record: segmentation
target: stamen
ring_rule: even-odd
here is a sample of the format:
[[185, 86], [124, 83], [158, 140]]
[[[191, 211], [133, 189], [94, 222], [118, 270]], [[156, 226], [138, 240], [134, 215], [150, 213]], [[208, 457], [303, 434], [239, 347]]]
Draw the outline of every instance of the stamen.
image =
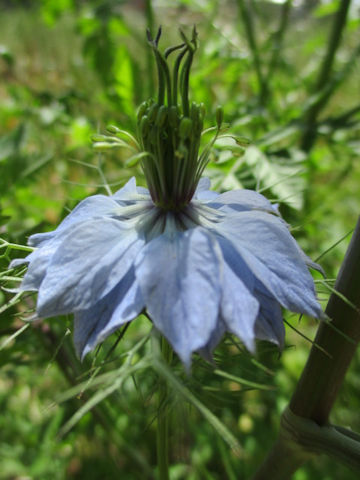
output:
[[[178, 213], [190, 203], [196, 189], [199, 179], [199, 173], [203, 171], [207, 163], [210, 149], [216, 138], [205, 149], [203, 153], [199, 158], [199, 152], [205, 112], [203, 104], [189, 103], [189, 77], [194, 55], [197, 49], [197, 33], [194, 27], [190, 40], [181, 29], [182, 43], [166, 49], [164, 54], [159, 51], [158, 47], [161, 31], [160, 29], [155, 40], [147, 31], [148, 40], [154, 53], [157, 66], [159, 81], [158, 102], [150, 101], [143, 103], [138, 112], [138, 133], [140, 137], [139, 145], [146, 154], [142, 157], [134, 157], [134, 161], [140, 160], [149, 188], [152, 199], [155, 205], [166, 212], [173, 211]], [[179, 51], [176, 57], [171, 72], [168, 61], [169, 57], [174, 51]], [[218, 113], [217, 118], [218, 127], [216, 137], [222, 120]], [[178, 105], [179, 92], [181, 106]]]

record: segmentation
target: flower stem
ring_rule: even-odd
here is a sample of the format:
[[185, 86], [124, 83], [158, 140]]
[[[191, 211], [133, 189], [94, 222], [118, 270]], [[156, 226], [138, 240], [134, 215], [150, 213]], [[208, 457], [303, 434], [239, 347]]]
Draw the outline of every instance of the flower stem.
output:
[[[157, 460], [159, 476], [159, 480], [169, 480], [169, 462], [168, 458], [169, 454], [169, 446], [168, 442], [169, 422], [168, 395], [168, 386], [165, 379], [161, 378], [160, 381], [158, 395], [158, 407], [157, 430]], [[166, 364], [170, 363], [172, 359], [172, 350], [169, 344], [163, 336], [161, 339], [161, 351]]]
[[293, 1], [294, 0], [286, 0], [282, 5], [280, 13], [280, 20], [278, 29], [275, 33], [272, 41], [273, 49], [270, 61], [268, 65], [267, 73], [265, 76], [264, 81], [262, 86], [263, 88], [260, 94], [260, 104], [265, 106], [271, 95], [271, 88], [270, 83], [274, 73], [278, 65], [279, 61], [282, 57], [282, 49], [284, 36], [288, 26], [289, 22], [290, 13]]
[[251, 12], [245, 0], [238, 0], [238, 6], [240, 15], [243, 22], [248, 44], [252, 54], [254, 66], [257, 78], [260, 95], [261, 98], [263, 90], [264, 92], [265, 84], [264, 77], [262, 71], [261, 59], [259, 54], [253, 22], [253, 17]]
[[[147, 51], [147, 69], [148, 73], [147, 77], [148, 81], [148, 97], [151, 97], [153, 95], [154, 87], [154, 75], [153, 60], [151, 52], [148, 48]], [[145, 12], [146, 22], [148, 30], [152, 33], [154, 32], [154, 26], [155, 22], [154, 18], [154, 14], [152, 6], [152, 0], [145, 0]]]
[[[313, 93], [314, 95], [320, 93], [331, 81], [333, 66], [336, 54], [341, 42], [343, 32], [346, 26], [347, 15], [351, 4], [351, 0], [343, 0], [339, 2], [339, 7], [334, 19], [328, 42], [328, 48], [320, 69], [315, 87]], [[305, 127], [303, 136], [301, 140], [301, 149], [308, 153], [315, 142], [317, 134], [316, 121], [319, 113], [325, 104], [327, 99], [323, 102], [321, 98], [320, 101], [315, 102], [306, 113], [304, 119]]]

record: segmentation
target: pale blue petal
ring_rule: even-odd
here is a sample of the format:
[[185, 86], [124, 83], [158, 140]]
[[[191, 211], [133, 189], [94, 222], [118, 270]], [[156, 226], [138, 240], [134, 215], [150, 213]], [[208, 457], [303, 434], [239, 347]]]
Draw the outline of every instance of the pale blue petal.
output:
[[223, 284], [221, 304], [221, 316], [226, 326], [226, 330], [240, 338], [249, 351], [253, 352], [255, 348], [254, 342], [255, 338], [254, 326], [259, 310], [259, 303], [242, 281], [224, 261], [223, 266]]
[[324, 270], [320, 265], [316, 263], [302, 251], [300, 247], [299, 246], [299, 250], [302, 257], [306, 265], [310, 268], [317, 271], [325, 278], [326, 278], [326, 275]]
[[136, 185], [136, 180], [133, 176], [122, 188], [113, 194], [111, 198], [119, 202], [131, 202], [135, 200], [147, 200], [151, 199], [148, 189], [139, 186], [138, 188]]
[[137, 189], [137, 193], [141, 195], [151, 196], [150, 195], [149, 190], [146, 188], [141, 186], [137, 186], [136, 189]]
[[226, 328], [224, 323], [220, 317], [217, 322], [217, 324], [215, 328], [211, 334], [209, 340], [205, 346], [198, 350], [198, 352], [203, 358], [209, 362], [213, 362], [213, 352], [214, 350], [220, 342], [223, 337], [224, 333], [226, 332]]
[[29, 263], [29, 255], [25, 258], [13, 259], [10, 263], [8, 268], [10, 269], [15, 268], [19, 266], [24, 265]]
[[39, 233], [31, 235], [28, 239], [28, 245], [34, 247], [39, 247], [46, 243], [45, 242], [49, 241], [53, 238], [54, 238], [56, 234], [56, 230], [54, 231], [42, 233]]
[[197, 194], [194, 198], [203, 202], [212, 201], [216, 199], [219, 194], [218, 193], [214, 191], [209, 190], [207, 191], [202, 191]]
[[32, 236], [37, 238], [35, 242], [39, 246], [23, 260], [29, 265], [19, 289], [21, 291], [35, 291], [39, 290], [41, 284], [46, 274], [47, 269], [52, 257], [66, 235], [74, 229], [71, 224], [68, 228], [61, 229], [59, 232], [48, 232], [54, 235], [44, 234], [41, 239], [42, 234], [34, 235]]
[[199, 181], [196, 189], [195, 194], [206, 191], [210, 190], [211, 182], [209, 178], [207, 177], [201, 177]]
[[144, 302], [132, 267], [119, 284], [107, 295], [93, 306], [92, 309], [75, 312], [74, 319], [74, 342], [76, 351], [79, 357], [83, 358], [90, 351], [94, 349], [97, 345], [114, 332], [123, 324], [137, 317], [144, 308]]
[[266, 340], [276, 344], [282, 349], [284, 345], [285, 333], [285, 328], [281, 309], [280, 305], [262, 285], [258, 282], [254, 293], [260, 302], [260, 308], [259, 315], [256, 321], [255, 328], [255, 334], [257, 339], [262, 340]]
[[238, 278], [240, 278], [253, 297], [255, 297], [260, 306], [254, 328], [255, 334], [255, 338], [263, 340], [267, 340], [283, 347], [285, 331], [283, 321], [280, 305], [261, 283], [253, 274], [247, 265], [243, 260], [235, 248], [226, 238], [218, 237], [217, 239], [222, 251], [225, 261], [231, 268]]
[[135, 261], [136, 274], [148, 312], [156, 327], [168, 340], [187, 367], [190, 365], [192, 352], [204, 347], [208, 342], [217, 324], [218, 312], [221, 295], [221, 283], [219, 262], [221, 258], [221, 254], [216, 243], [210, 234], [202, 228], [195, 228], [184, 232], [166, 233], [150, 241], [143, 249]]
[[29, 263], [27, 270], [25, 274], [22, 282], [20, 286], [20, 291], [36, 291], [39, 289], [42, 282], [45, 276], [47, 268], [52, 256], [60, 243], [54, 239], [50, 241], [47, 241], [45, 245], [39, 248], [30, 254], [26, 259]]
[[61, 230], [69, 226], [82, 221], [109, 216], [115, 216], [118, 208], [118, 203], [108, 196], [104, 195], [95, 195], [87, 198], [80, 202], [60, 224], [56, 230], [57, 231]]
[[224, 259], [227, 264], [233, 271], [242, 281], [250, 292], [253, 292], [255, 285], [256, 281], [257, 281], [254, 275], [243, 259], [239, 254], [235, 246], [228, 240], [222, 236], [218, 236], [217, 239], [218, 243], [220, 246]]
[[127, 199], [128, 195], [136, 194], [137, 192], [136, 185], [136, 181], [135, 177], [131, 177], [125, 185], [120, 189], [112, 195], [112, 198], [116, 200], [120, 200]]
[[204, 202], [213, 200], [218, 197], [219, 194], [217, 192], [209, 190], [211, 184], [210, 179], [206, 177], [202, 177], [199, 181], [199, 182], [195, 191], [193, 198], [199, 200], [204, 201]]
[[114, 288], [128, 271], [145, 241], [134, 228], [129, 228], [123, 223], [109, 218], [90, 220], [79, 224], [63, 238], [61, 243], [52, 257], [39, 291], [37, 310], [40, 315], [47, 317], [90, 308]]
[[263, 284], [279, 303], [290, 310], [303, 313], [317, 317], [321, 316], [321, 308], [316, 299], [313, 280], [299, 251], [299, 247], [291, 236], [284, 223], [277, 217], [258, 211], [241, 212], [228, 218], [214, 227], [217, 233], [228, 239], [256, 278]]
[[226, 192], [217, 196], [215, 200], [208, 202], [208, 205], [219, 210], [231, 212], [232, 211], [239, 211], [260, 210], [268, 212], [273, 214], [278, 215], [278, 211], [276, 207], [271, 204], [263, 195], [251, 190], [235, 190], [233, 191]]
[[55, 231], [36, 234], [29, 237], [28, 242], [29, 246], [40, 247], [46, 242], [50, 240], [65, 229], [78, 223], [91, 219], [115, 216], [117, 215], [117, 211], [119, 208], [119, 204], [110, 197], [103, 195], [95, 195], [87, 198], [80, 202], [59, 225]]

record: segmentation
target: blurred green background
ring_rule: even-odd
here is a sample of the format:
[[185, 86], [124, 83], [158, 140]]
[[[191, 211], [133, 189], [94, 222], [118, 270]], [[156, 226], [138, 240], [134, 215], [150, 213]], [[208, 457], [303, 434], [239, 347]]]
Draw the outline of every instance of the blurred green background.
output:
[[[319, 257], [328, 279], [326, 284], [315, 274], [319, 296], [325, 305], [359, 213], [360, 155], [360, 2], [303, 0], [285, 1], [210, 0], [104, 1], [88, 0], [0, 0], [0, 237], [9, 243], [24, 244], [31, 233], [50, 230], [86, 195], [105, 192], [105, 183], [114, 191], [134, 175], [144, 184], [140, 168], [125, 169], [126, 151], [97, 156], [91, 148], [90, 135], [113, 123], [134, 133], [136, 106], [156, 92], [155, 69], [144, 31], [163, 27], [162, 47], [177, 43], [179, 25], [189, 32], [195, 23], [201, 40], [191, 78], [191, 97], [207, 106], [207, 127], [215, 124], [214, 111], [221, 103], [232, 133], [249, 138], [252, 144], [245, 153], [233, 142], [217, 142], [207, 172], [215, 189], [253, 188], [276, 202], [302, 248], [314, 261]], [[141, 343], [151, 327], [144, 317], [133, 322], [120, 343], [115, 334], [82, 364], [75, 357], [71, 337], [71, 318], [46, 321], [23, 328], [23, 320], [35, 307], [31, 295], [20, 302], [8, 290], [13, 284], [7, 278], [8, 261], [20, 254], [5, 243], [0, 250], [1, 285], [0, 298], [0, 479], [156, 479], [155, 427], [157, 414], [156, 393], [159, 379], [150, 362], [130, 375], [122, 373], [127, 352], [140, 342], [130, 362], [135, 365], [150, 349], [149, 342]], [[192, 378], [185, 375], [175, 358], [172, 370], [180, 385], [171, 384], [170, 406], [172, 413], [170, 440], [171, 480], [246, 479], [253, 472], [276, 437], [281, 410], [286, 406], [308, 355], [317, 325], [313, 320], [287, 314], [287, 344], [281, 354], [269, 344], [260, 344], [255, 359], [229, 336], [214, 354], [219, 373], [209, 364], [195, 357]], [[360, 431], [360, 355], [356, 355], [332, 415], [332, 421]], [[356, 479], [357, 475], [327, 458], [318, 458], [295, 473], [294, 480]], [[79, 410], [88, 400], [102, 393], [105, 398], [92, 409]], [[122, 377], [122, 385], [107, 394], [105, 387]], [[226, 431], [237, 438], [240, 446], [232, 449]], [[210, 420], [209, 411], [217, 416], [225, 430]], [[185, 398], [200, 400], [203, 410]]]

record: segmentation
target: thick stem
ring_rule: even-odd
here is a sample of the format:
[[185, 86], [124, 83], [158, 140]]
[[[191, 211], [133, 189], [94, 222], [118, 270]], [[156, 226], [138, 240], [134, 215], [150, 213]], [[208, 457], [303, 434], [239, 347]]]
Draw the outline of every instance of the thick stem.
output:
[[252, 478], [252, 480], [288, 480], [292, 478], [292, 474], [296, 472], [300, 466], [304, 463], [305, 457], [301, 455], [301, 451], [294, 445], [290, 443], [285, 439], [280, 434], [276, 442], [273, 446], [270, 453]]
[[359, 219], [335, 285], [335, 290], [339, 292], [350, 302], [352, 306], [334, 293], [331, 296], [325, 312], [331, 320], [332, 326], [322, 321], [314, 342], [329, 354], [327, 356], [319, 349], [313, 347], [290, 404], [290, 408], [294, 414], [312, 419], [320, 425], [325, 424], [342, 383], [346, 372], [360, 340], [360, 223]]

